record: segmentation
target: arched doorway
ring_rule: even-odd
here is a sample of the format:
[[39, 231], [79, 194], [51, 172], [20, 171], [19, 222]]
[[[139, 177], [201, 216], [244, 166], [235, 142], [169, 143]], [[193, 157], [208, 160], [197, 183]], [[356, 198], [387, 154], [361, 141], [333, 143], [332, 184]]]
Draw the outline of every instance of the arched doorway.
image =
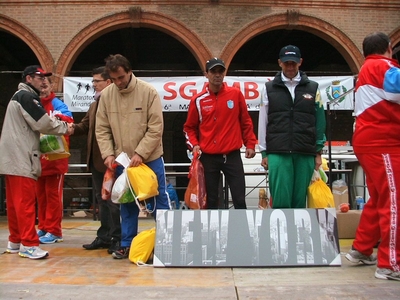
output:
[[21, 80], [22, 72], [27, 65], [40, 64], [45, 70], [53, 71], [53, 60], [50, 53], [47, 48], [35, 34], [31, 30], [20, 23], [0, 14], [0, 41], [3, 41], [0, 45], [0, 73], [0, 82], [1, 80], [0, 91], [1, 96], [0, 103], [0, 128], [2, 128], [6, 107], [11, 97], [17, 89], [18, 85]]
[[278, 58], [280, 49], [284, 46], [290, 44], [298, 46], [300, 48], [303, 60], [301, 70], [305, 71], [309, 76], [322, 76], [327, 75], [331, 76], [340, 75], [353, 75], [350, 67], [344, 58], [334, 46], [320, 37], [309, 32], [295, 29], [293, 30], [278, 29], [264, 32], [254, 37], [240, 47], [233, 57], [229, 67], [229, 75], [233, 75], [270, 76], [274, 76], [280, 69], [278, 65]]
[[[314, 56], [320, 57], [322, 56], [317, 54], [329, 54], [329, 52], [324, 52], [326, 43], [320, 44], [313, 44], [313, 42], [318, 41], [317, 37], [325, 41], [336, 50], [345, 60], [353, 74], [357, 74], [360, 67], [363, 61], [362, 55], [358, 48], [342, 31], [323, 20], [310, 16], [301, 14], [297, 11], [293, 10], [289, 10], [284, 14], [279, 14], [266, 16], [258, 19], [250, 23], [235, 35], [226, 45], [221, 54], [225, 61], [230, 64], [241, 48], [255, 38], [260, 35], [267, 33], [271, 38], [266, 49], [262, 48], [256, 48], [256, 51], [265, 50], [267, 51], [272, 50], [270, 57], [277, 59], [277, 54], [280, 48], [289, 44], [296, 44], [304, 53], [314, 53]], [[264, 53], [258, 53], [262, 57]]]
[[[140, 77], [149, 77], [194, 76], [202, 76], [201, 67], [189, 49], [175, 38], [161, 31], [155, 29], [143, 27], [135, 28], [129, 27], [125, 27], [108, 32], [98, 37], [85, 47], [76, 58], [66, 76], [86, 76], [90, 77], [92, 69], [104, 64], [104, 59], [111, 54], [121, 54], [128, 58], [131, 63], [135, 76]], [[168, 112], [164, 114], [164, 158], [166, 162], [177, 162], [188, 161], [186, 157], [186, 148], [182, 128], [186, 113]], [[80, 138], [75, 138], [71, 140], [71, 148], [80, 149], [84, 149], [86, 142], [84, 137]], [[85, 114], [74, 112], [75, 122], [79, 122]], [[84, 161], [86, 152], [82, 151], [80, 160]], [[177, 130], [181, 134], [175, 134]]]
[[[356, 75], [363, 61], [363, 57], [356, 45], [342, 32], [337, 28], [323, 20], [288, 10], [286, 14], [278, 14], [261, 18], [250, 23], [233, 37], [226, 46], [221, 55], [229, 65], [228, 75], [253, 76], [274, 76], [280, 69], [277, 62], [280, 49], [286, 45], [292, 44], [298, 46], [302, 53], [303, 63], [300, 69], [310, 76], [323, 76]], [[333, 112], [331, 118], [333, 128], [337, 128], [332, 135], [332, 139], [349, 141], [352, 137], [352, 126], [353, 122], [352, 111], [347, 110]], [[258, 113], [250, 112], [254, 124], [258, 124]]]
[[90, 71], [94, 68], [104, 64], [104, 59], [109, 55], [118, 53], [124, 55], [131, 63], [135, 76], [197, 76], [201, 75], [201, 69], [191, 51], [180, 42], [166, 33], [155, 29], [143, 27], [137, 28], [127, 27], [125, 28], [117, 29], [100, 36], [92, 42], [79, 54], [68, 72], [68, 76], [91, 76]]

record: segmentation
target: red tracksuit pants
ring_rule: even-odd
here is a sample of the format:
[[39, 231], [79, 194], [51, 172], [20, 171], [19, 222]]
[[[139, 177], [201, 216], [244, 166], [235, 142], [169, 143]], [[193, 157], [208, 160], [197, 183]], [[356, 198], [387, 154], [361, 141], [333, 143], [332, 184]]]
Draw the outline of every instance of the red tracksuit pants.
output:
[[58, 237], [62, 237], [62, 227], [61, 227], [63, 212], [63, 194], [64, 174], [58, 174], [54, 175], [43, 176], [39, 177], [36, 185], [36, 189], [38, 208], [38, 229], [48, 232]]
[[356, 153], [358, 159], [366, 175], [366, 182], [370, 196], [369, 200], [364, 207], [353, 245], [354, 248], [365, 255], [371, 255], [373, 251], [373, 246], [381, 239], [378, 249], [378, 268], [387, 268], [397, 272], [400, 271], [400, 166], [400, 154], [374, 154]]
[[36, 212], [36, 196], [35, 194], [36, 180], [26, 177], [7, 175], [5, 176], [6, 188], [6, 196], [7, 216], [10, 235], [9, 236], [9, 241], [16, 243], [21, 243], [25, 246], [39, 246], [39, 241], [35, 226]]

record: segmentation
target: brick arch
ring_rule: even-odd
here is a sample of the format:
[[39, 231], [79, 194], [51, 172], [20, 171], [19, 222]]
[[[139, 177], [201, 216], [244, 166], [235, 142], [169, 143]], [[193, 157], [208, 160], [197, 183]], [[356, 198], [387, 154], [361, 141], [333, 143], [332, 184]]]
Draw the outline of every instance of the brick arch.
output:
[[[135, 27], [145, 27], [150, 28], [164, 32], [175, 38], [185, 45], [193, 54], [200, 66], [208, 59], [212, 56], [210, 51], [202, 40], [182, 23], [170, 17], [160, 13], [154, 12], [148, 12], [142, 11], [140, 7], [134, 7], [126, 11], [107, 16], [100, 19], [89, 25], [79, 32], [70, 42], [66, 47], [59, 59], [57, 65], [57, 74], [66, 74], [73, 64], [77, 57], [84, 48], [98, 37], [104, 34], [120, 28], [124, 28], [128, 26]], [[61, 89], [62, 81], [58, 82], [59, 91]]]
[[400, 26], [399, 26], [390, 33], [389, 36], [393, 45], [392, 46], [396, 45], [396, 44], [400, 43]]
[[227, 44], [221, 52], [221, 57], [229, 64], [232, 60], [234, 56], [241, 47], [252, 38], [262, 33], [273, 30], [282, 29], [294, 29], [309, 32], [325, 40], [338, 50], [340, 54], [344, 57], [350, 68], [353, 73], [356, 75], [363, 62], [363, 58], [362, 54], [355, 44], [341, 31], [337, 28], [323, 20], [310, 16], [301, 14], [295, 11], [289, 11], [283, 14], [269, 15], [258, 19], [250, 23], [242, 30], [235, 35]]
[[5, 31], [10, 33], [14, 35], [26, 43], [29, 47], [34, 53], [38, 60], [40, 65], [46, 70], [54, 70], [54, 61], [50, 52], [45, 44], [28, 28], [17, 21], [10, 18], [6, 16], [0, 14], [0, 27]]

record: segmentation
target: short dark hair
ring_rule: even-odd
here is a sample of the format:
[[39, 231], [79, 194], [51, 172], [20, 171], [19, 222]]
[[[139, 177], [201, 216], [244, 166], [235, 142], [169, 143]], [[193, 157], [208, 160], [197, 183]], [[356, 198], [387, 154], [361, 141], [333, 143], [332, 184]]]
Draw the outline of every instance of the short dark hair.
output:
[[110, 77], [108, 73], [107, 74], [106, 69], [103, 65], [102, 67], [98, 67], [93, 69], [92, 71], [92, 75], [95, 75], [100, 74], [101, 77], [105, 80], [110, 79]]
[[127, 58], [119, 54], [115, 54], [117, 55], [109, 55], [105, 60], [106, 63], [105, 68], [107, 73], [114, 72], [116, 72], [120, 66], [121, 67], [122, 67], [126, 73], [132, 70], [131, 65]]
[[362, 45], [364, 58], [365, 57], [369, 56], [367, 55], [376, 54], [384, 54], [387, 50], [390, 44], [390, 38], [385, 34], [381, 32], [376, 32], [371, 34], [370, 34], [364, 38]]

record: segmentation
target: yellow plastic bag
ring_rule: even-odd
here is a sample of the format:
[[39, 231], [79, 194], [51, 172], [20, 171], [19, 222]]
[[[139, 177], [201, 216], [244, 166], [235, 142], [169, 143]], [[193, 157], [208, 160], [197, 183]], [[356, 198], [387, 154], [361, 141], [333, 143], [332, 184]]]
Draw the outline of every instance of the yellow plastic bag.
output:
[[331, 208], [335, 207], [333, 195], [330, 189], [327, 185], [321, 178], [318, 171], [314, 170], [314, 174], [312, 179], [312, 183], [309, 186], [307, 192], [307, 203], [308, 208]]
[[70, 157], [72, 155], [68, 152], [65, 152], [63, 153], [46, 154], [44, 155], [48, 160], [53, 161], [51, 160], [56, 160]]
[[322, 164], [321, 166], [322, 170], [326, 171], [329, 170], [327, 159], [326, 159], [322, 157]]
[[155, 208], [155, 203], [154, 206], [153, 211], [149, 211], [146, 204], [144, 200], [145, 200], [158, 195], [158, 182], [156, 174], [146, 165], [143, 163], [136, 167], [130, 167], [126, 169], [127, 174], [129, 181], [129, 186], [131, 191], [135, 198], [136, 203], [141, 211], [146, 211], [152, 213]]
[[128, 178], [133, 190], [135, 197], [139, 200], [144, 200], [150, 198], [159, 194], [158, 189], [158, 182], [156, 174], [146, 165], [142, 163], [137, 167], [131, 167], [127, 168], [127, 172]]
[[132, 241], [129, 254], [129, 260], [139, 266], [142, 265], [146, 265], [152, 254], [154, 250], [156, 234], [156, 228], [151, 229], [142, 231], [135, 236]]

